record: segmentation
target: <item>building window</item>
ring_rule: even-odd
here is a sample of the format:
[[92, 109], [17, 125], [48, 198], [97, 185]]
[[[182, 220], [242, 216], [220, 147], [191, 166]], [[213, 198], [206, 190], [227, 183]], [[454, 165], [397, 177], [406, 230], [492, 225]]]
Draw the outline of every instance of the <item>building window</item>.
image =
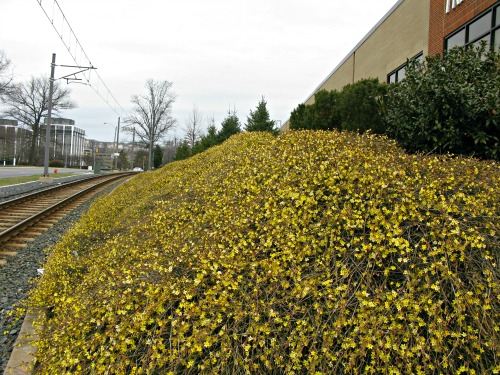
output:
[[[400, 66], [396, 69], [388, 74], [387, 78], [387, 82], [390, 83], [396, 83], [402, 81], [406, 76], [406, 67], [407, 69], [408, 62], [406, 62], [406, 63]], [[411, 61], [414, 60], [421, 62], [423, 61], [423, 51], [418, 54], [409, 60]]]
[[447, 39], [447, 50], [449, 50], [456, 46], [464, 46], [466, 42], [466, 31], [464, 27], [463, 29]]
[[468, 36], [469, 40], [474, 40], [482, 36], [485, 32], [489, 32], [492, 26], [492, 11], [490, 11], [475, 21], [468, 25], [468, 30], [469, 34]]
[[479, 45], [482, 41], [486, 41], [487, 48], [493, 48], [498, 49], [500, 42], [499, 38], [500, 20], [500, 6], [496, 5], [472, 20], [457, 30], [452, 34], [445, 38], [445, 52], [456, 46]]

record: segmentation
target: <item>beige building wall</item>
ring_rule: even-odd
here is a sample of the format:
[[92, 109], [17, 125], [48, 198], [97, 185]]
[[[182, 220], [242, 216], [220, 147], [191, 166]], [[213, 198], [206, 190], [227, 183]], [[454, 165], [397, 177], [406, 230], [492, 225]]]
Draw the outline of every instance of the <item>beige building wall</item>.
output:
[[422, 52], [425, 57], [428, 53], [428, 45], [430, 14], [430, 1], [414, 0], [404, 0], [378, 27], [359, 47], [355, 52], [356, 59], [355, 74], [355, 81], [365, 78], [377, 78], [382, 82], [386, 82], [388, 73], [405, 63], [407, 59], [411, 58]]
[[[422, 51], [425, 57], [428, 52], [429, 22], [430, 12], [430, 0], [400, 0], [394, 6], [333, 71], [317, 88], [305, 102], [305, 104], [312, 104], [314, 100], [314, 94], [321, 89], [332, 90], [340, 90], [346, 85], [364, 78], [377, 78], [382, 82], [386, 82], [388, 74]], [[288, 120], [284, 125], [284, 130], [288, 124]]]
[[353, 82], [353, 76], [355, 69], [355, 54], [350, 54], [343, 62], [342, 64], [337, 67], [333, 74], [329, 76], [327, 80], [324, 81], [306, 101], [305, 104], [309, 105], [314, 103], [314, 94], [318, 91], [324, 89], [328, 91], [339, 90], [343, 87]]

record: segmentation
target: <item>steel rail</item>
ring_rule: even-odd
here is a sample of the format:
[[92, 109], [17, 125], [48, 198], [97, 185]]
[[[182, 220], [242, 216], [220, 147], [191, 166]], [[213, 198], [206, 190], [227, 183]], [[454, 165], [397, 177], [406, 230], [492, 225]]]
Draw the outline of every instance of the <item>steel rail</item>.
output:
[[111, 176], [126, 175], [132, 174], [136, 174], [138, 172], [124, 172], [120, 173], [116, 173], [112, 174], [93, 177], [62, 183], [58, 185], [45, 188], [42, 187], [36, 191], [31, 193], [24, 194], [13, 194], [9, 196], [20, 196], [20, 197], [0, 202], [0, 209], [4, 208], [11, 204], [15, 203], [24, 199], [33, 198], [38, 196], [43, 195], [48, 192], [56, 191], [63, 188], [84, 183], [89, 181], [101, 179], [105, 179]]
[[[125, 173], [114, 176], [113, 178], [107, 179], [87, 188], [68, 197], [60, 201], [25, 219], [11, 227], [1, 232], [0, 233], [0, 243], [3, 243], [9, 240], [8, 236], [15, 234], [16, 231], [20, 231], [24, 228], [28, 226], [32, 223], [39, 221], [40, 218], [47, 216], [58, 209], [59, 209], [75, 200], [81, 196], [86, 194], [102, 186], [103, 185], [108, 184], [124, 177], [124, 175], [129, 175]], [[42, 192], [38, 192], [33, 194], [35, 196], [44, 194], [37, 194]], [[12, 202], [16, 200], [12, 200], [4, 203]], [[26, 198], [26, 196], [23, 197], [18, 199]]]

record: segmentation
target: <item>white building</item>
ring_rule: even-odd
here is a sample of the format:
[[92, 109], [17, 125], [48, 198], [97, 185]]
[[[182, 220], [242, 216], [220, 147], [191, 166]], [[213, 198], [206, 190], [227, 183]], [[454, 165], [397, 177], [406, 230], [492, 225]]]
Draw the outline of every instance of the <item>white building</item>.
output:
[[[81, 166], [84, 153], [85, 139], [85, 131], [82, 129], [75, 126], [75, 120], [59, 118], [52, 118], [51, 120], [50, 139], [50, 147], [49, 151], [51, 160], [59, 160], [63, 161], [64, 165], [68, 167], [75, 166]], [[40, 133], [41, 137], [41, 145], [43, 145], [45, 141], [45, 133], [46, 119], [44, 120], [45, 124], [41, 126]]]

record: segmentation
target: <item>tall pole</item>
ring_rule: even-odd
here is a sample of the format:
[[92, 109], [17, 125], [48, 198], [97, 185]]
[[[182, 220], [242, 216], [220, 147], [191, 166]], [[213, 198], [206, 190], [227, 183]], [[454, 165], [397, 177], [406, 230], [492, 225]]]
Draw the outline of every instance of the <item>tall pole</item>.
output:
[[14, 151], [13, 166], [16, 166], [17, 147], [17, 127], [14, 127]]
[[116, 140], [116, 146], [118, 152], [119, 137], [120, 127], [120, 117], [118, 117], [117, 133]]
[[149, 129], [149, 155], [148, 166], [148, 170], [151, 170], [152, 164], [152, 157], [153, 153], [152, 152], [154, 140], [153, 140], [155, 135], [156, 125], [157, 124], [156, 119], [155, 112], [153, 112], [153, 117], [152, 115], [151, 123]]
[[53, 83], [54, 83], [55, 67], [56, 54], [54, 53], [52, 54], [51, 73], [49, 84], [48, 110], [46, 128], [45, 147], [44, 170], [44, 177], [49, 177], [48, 166], [49, 168], [49, 158], [50, 136], [51, 115], [52, 109]]
[[135, 157], [135, 127], [133, 127], [133, 132], [132, 147], [132, 151], [131, 164], [132, 168], [134, 167]]
[[[116, 154], [118, 154], [119, 137], [120, 123], [120, 117], [118, 117], [118, 124], [116, 134]], [[118, 157], [119, 156], [115, 155], [115, 169], [118, 169], [117, 165], [118, 163]]]
[[152, 168], [152, 159], [153, 139], [154, 138], [150, 137], [149, 148], [149, 155], [148, 166], [148, 170], [151, 170]]

